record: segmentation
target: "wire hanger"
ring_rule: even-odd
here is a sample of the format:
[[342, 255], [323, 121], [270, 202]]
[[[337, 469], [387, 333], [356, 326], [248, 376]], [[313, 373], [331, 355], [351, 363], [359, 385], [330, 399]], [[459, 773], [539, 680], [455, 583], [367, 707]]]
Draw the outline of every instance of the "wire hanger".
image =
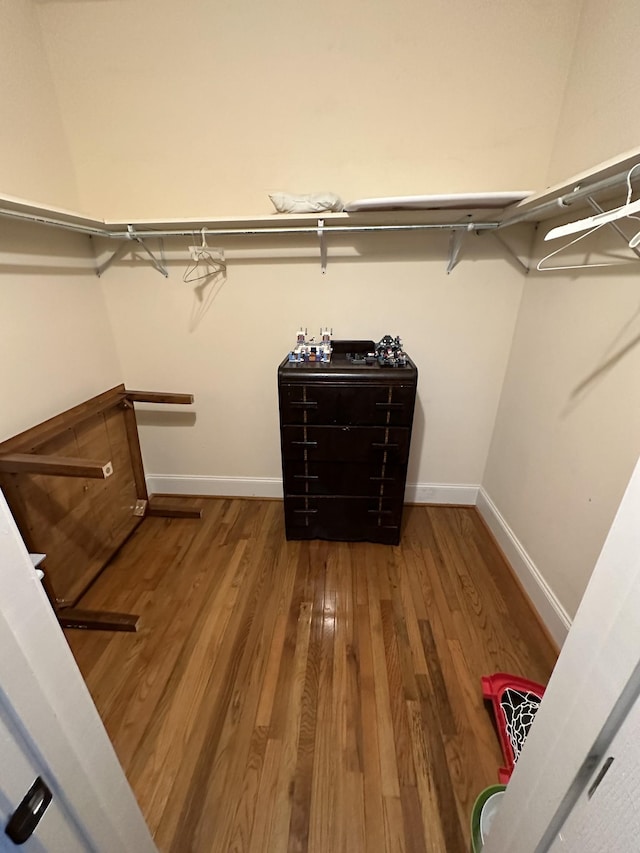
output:
[[206, 228], [204, 226], [201, 232], [201, 245], [197, 246], [193, 245], [188, 247], [192, 260], [183, 274], [183, 281], [186, 283], [191, 283], [203, 280], [219, 274], [226, 275], [227, 266], [223, 249], [209, 247], [206, 242]]

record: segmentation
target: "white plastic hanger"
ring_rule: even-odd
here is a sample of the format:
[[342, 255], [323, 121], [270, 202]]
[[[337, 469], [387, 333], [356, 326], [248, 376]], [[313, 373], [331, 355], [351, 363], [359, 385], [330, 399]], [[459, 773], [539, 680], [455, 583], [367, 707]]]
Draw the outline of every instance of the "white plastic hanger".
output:
[[[545, 241], [565, 236], [598, 227], [621, 218], [632, 216], [634, 214], [640, 212], [640, 199], [629, 204], [625, 204], [615, 209], [600, 214], [596, 214], [564, 225], [559, 226], [550, 230], [545, 237]], [[640, 232], [632, 240], [632, 247], [636, 245], [640, 242]]]
[[568, 243], [551, 252], [540, 260], [536, 266], [537, 271], [549, 271], [603, 267], [619, 265], [620, 262], [611, 262], [591, 263], [555, 266], [545, 265], [545, 262], [562, 252], [566, 249], [589, 236], [607, 223], [601, 222], [585, 233], [580, 235], [572, 240]]
[[[640, 163], [633, 166], [627, 174], [627, 196], [626, 203], [614, 209], [600, 213], [553, 228], [545, 235], [545, 241], [592, 229], [595, 230], [601, 226], [625, 217], [636, 218], [635, 214], [640, 212], [640, 200], [631, 202], [632, 189], [631, 182], [631, 177], [634, 170], [640, 167]], [[640, 231], [630, 239], [629, 248], [635, 248], [640, 242]]]

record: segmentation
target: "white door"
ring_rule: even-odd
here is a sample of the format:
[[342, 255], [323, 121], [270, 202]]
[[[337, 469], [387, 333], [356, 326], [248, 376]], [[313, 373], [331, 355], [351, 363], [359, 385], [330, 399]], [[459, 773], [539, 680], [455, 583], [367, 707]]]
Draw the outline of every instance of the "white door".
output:
[[[24, 850], [28, 853], [68, 853], [91, 851], [99, 853], [158, 853], [77, 666], [51, 608], [3, 496], [0, 491], [0, 851]], [[53, 796], [32, 836], [20, 848], [5, 834], [6, 823], [38, 776], [47, 784]]]
[[[570, 630], [486, 844], [486, 853], [561, 853], [583, 853], [598, 850], [608, 853], [640, 851], [640, 841], [633, 831], [639, 827], [640, 757], [635, 701], [640, 691], [640, 461], [629, 483]], [[615, 760], [589, 800], [588, 795], [609, 756]], [[620, 785], [617, 808], [608, 814], [607, 796], [616, 785]], [[606, 846], [597, 846], [601, 826], [607, 837]], [[594, 847], [585, 846], [587, 838], [594, 838]], [[629, 833], [634, 839], [632, 846], [626, 846]]]
[[[17, 851], [17, 844], [31, 829], [26, 820], [17, 825], [11, 835], [15, 842], [4, 832], [10, 819], [37, 778], [43, 776], [42, 781], [49, 786], [49, 773], [41, 767], [37, 756], [32, 753], [29, 742], [23, 735], [20, 725], [3, 701], [0, 705], [0, 752], [1, 758], [0, 781], [0, 851]], [[21, 845], [23, 851], [62, 850], [74, 853], [90, 849], [90, 840], [82, 834], [82, 826], [77, 826], [65, 806], [63, 795], [56, 790], [55, 795], [48, 804], [42, 797], [35, 798], [29, 809], [34, 818], [39, 820], [31, 837]]]
[[628, 853], [640, 849], [640, 701], [636, 701], [599, 765], [595, 768], [589, 783], [574, 807], [551, 848], [551, 853]]

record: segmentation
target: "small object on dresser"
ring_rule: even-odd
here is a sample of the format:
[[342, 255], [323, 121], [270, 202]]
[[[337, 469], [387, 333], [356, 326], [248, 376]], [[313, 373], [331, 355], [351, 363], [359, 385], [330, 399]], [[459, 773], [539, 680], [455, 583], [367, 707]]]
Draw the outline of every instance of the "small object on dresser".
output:
[[385, 335], [375, 347], [366, 352], [350, 352], [346, 354], [347, 359], [353, 364], [371, 365], [377, 362], [382, 366], [391, 367], [406, 367], [408, 363], [406, 354], [402, 348], [402, 343], [399, 336], [393, 337], [390, 335]]
[[289, 353], [288, 360], [291, 362], [321, 362], [326, 363], [330, 362], [332, 351], [331, 336], [333, 332], [326, 327], [320, 330], [320, 339], [317, 343], [314, 337], [307, 339], [308, 330], [301, 327], [297, 333], [296, 347]]
[[376, 355], [379, 363], [386, 366], [399, 367], [404, 367], [407, 363], [407, 357], [402, 348], [402, 342], [399, 336], [394, 337], [386, 334], [376, 346]]

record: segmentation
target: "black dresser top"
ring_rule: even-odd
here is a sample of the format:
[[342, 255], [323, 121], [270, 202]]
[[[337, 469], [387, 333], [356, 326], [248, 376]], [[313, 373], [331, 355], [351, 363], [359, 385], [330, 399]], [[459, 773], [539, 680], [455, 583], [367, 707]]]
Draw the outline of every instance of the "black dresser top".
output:
[[417, 380], [417, 367], [407, 355], [407, 365], [401, 367], [382, 365], [376, 361], [372, 364], [354, 363], [347, 357], [348, 353], [364, 353], [376, 349], [373, 341], [356, 340], [332, 341], [333, 350], [331, 361], [326, 364], [320, 361], [310, 362], [292, 362], [286, 357], [278, 367], [278, 381], [290, 383], [324, 380], [328, 381], [351, 380], [378, 383], [415, 385]]

